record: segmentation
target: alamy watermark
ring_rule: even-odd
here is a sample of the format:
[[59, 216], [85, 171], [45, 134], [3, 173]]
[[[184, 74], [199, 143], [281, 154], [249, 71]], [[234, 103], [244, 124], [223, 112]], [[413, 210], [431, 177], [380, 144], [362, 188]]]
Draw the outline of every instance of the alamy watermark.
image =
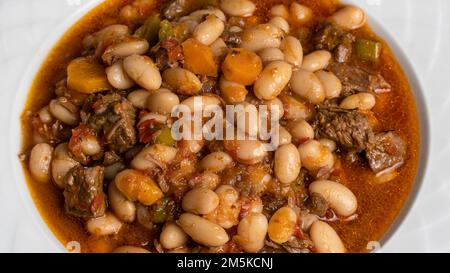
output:
[[174, 107], [171, 116], [176, 119], [172, 126], [172, 137], [176, 140], [205, 140], [209, 141], [216, 140], [260, 140], [263, 144], [263, 148], [267, 151], [275, 151], [279, 144], [279, 135], [281, 111], [279, 105], [267, 105], [263, 104], [258, 106], [248, 103], [249, 104], [226, 105], [225, 110], [218, 104], [210, 103], [201, 96], [193, 97], [193, 99], [190, 104], [181, 104]]

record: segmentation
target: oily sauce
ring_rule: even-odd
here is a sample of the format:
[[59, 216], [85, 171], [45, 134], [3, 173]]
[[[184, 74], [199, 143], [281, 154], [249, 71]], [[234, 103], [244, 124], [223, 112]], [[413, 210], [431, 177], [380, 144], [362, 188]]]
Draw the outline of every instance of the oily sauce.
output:
[[[353, 33], [359, 37], [375, 39], [383, 43], [381, 59], [376, 68], [392, 86], [392, 92], [377, 95], [377, 104], [373, 111], [383, 130], [395, 130], [407, 143], [407, 156], [404, 165], [398, 170], [399, 174], [396, 179], [384, 184], [377, 184], [374, 175], [365, 162], [351, 163], [341, 159], [344, 176], [341, 182], [351, 189], [358, 199], [357, 219], [352, 221], [338, 221], [331, 223], [341, 237], [350, 252], [364, 252], [369, 241], [379, 240], [388, 229], [399, 212], [408, 196], [415, 178], [419, 158], [420, 130], [416, 109], [415, 100], [408, 82], [401, 68], [387, 45], [367, 27]], [[52, 50], [36, 76], [28, 97], [22, 117], [22, 133], [23, 151], [28, 152], [34, 146], [29, 115], [47, 105], [51, 98], [55, 84], [65, 76], [66, 66], [71, 60], [80, 55], [83, 50], [81, 41], [88, 34], [114, 23], [121, 23], [118, 18], [119, 10], [133, 0], [107, 0], [87, 14], [69, 30]], [[152, 233], [136, 224], [125, 224], [120, 233], [106, 238], [91, 236], [80, 221], [65, 214], [63, 196], [60, 190], [53, 183], [43, 184], [33, 181], [29, 173], [27, 162], [23, 162], [23, 167], [31, 194], [44, 220], [57, 237], [64, 245], [70, 241], [79, 241], [83, 252], [107, 252], [121, 245], [152, 245]], [[316, 15], [328, 16], [340, 7], [336, 0], [302, 0], [297, 2], [307, 5], [313, 9]], [[257, 16], [266, 17], [271, 5], [281, 3], [287, 4], [293, 1], [257, 0]], [[156, 9], [160, 7], [161, 1], [154, 5]]]

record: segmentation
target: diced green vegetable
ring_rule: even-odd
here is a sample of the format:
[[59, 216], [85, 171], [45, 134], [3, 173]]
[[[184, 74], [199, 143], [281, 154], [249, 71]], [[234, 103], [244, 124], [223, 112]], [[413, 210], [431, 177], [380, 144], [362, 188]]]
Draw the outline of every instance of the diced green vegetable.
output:
[[161, 21], [161, 15], [158, 13], [149, 17], [141, 27], [136, 31], [136, 35], [147, 40], [151, 46], [155, 45], [158, 41], [158, 39]]
[[152, 222], [157, 224], [166, 222], [166, 221], [172, 219], [175, 212], [176, 208], [174, 201], [170, 198], [166, 197], [159, 200], [152, 206], [151, 211], [151, 216]]
[[167, 20], [163, 20], [160, 24], [159, 35], [159, 40], [162, 41], [163, 41], [170, 37], [174, 37], [175, 35], [174, 29], [172, 24], [171, 22]]
[[372, 62], [377, 62], [380, 56], [382, 47], [381, 43], [378, 42], [365, 39], [357, 39], [356, 44], [356, 50], [357, 56], [361, 59]]
[[172, 134], [171, 129], [164, 125], [162, 125], [160, 130], [158, 134], [154, 140], [154, 143], [160, 144], [164, 144], [168, 146], [174, 146], [176, 145], [176, 141], [172, 136]]

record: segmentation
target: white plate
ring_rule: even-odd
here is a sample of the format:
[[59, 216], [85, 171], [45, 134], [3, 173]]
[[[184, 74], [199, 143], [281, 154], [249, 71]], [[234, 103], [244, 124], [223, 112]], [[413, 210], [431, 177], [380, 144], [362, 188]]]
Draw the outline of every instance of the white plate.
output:
[[[447, 230], [450, 225], [450, 200], [449, 179], [446, 169], [450, 161], [450, 149], [448, 119], [450, 115], [450, 101], [446, 68], [450, 60], [450, 37], [443, 34], [450, 33], [450, 1], [440, 0], [423, 1], [419, 0], [354, 0], [348, 1], [363, 7], [370, 16], [372, 25], [381, 36], [387, 39], [399, 58], [417, 92], [422, 88], [424, 97], [418, 96], [422, 117], [426, 117], [425, 108], [429, 110], [431, 130], [430, 144], [430, 161], [424, 173], [420, 189], [404, 221], [397, 221], [396, 228], [387, 241], [383, 243], [381, 252], [450, 252], [450, 234]], [[36, 209], [31, 201], [20, 169], [17, 163], [18, 133], [18, 115], [22, 109], [24, 99], [29, 83], [49, 49], [72, 23], [100, 0], [39, 0], [2, 0], [0, 4], [0, 82], [3, 89], [0, 94], [0, 164], [0, 252], [55, 252], [64, 250], [37, 214]]]

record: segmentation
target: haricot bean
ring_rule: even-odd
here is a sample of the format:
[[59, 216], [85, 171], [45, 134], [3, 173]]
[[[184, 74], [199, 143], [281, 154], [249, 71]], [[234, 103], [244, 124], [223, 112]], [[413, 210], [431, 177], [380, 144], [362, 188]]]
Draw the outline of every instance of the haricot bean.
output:
[[292, 144], [286, 144], [279, 147], [275, 153], [274, 164], [274, 168], [275, 174], [279, 181], [285, 184], [289, 184], [296, 180], [300, 172], [301, 165], [300, 156], [298, 150], [296, 146]]
[[265, 238], [267, 233], [268, 227], [268, 222], [266, 217], [261, 213], [251, 213], [239, 222], [239, 226], [238, 224], [237, 234], [234, 238], [243, 249], [247, 252], [252, 252], [254, 253], [260, 251], [264, 246]]
[[191, 213], [203, 215], [212, 212], [219, 204], [219, 198], [215, 192], [209, 189], [203, 188], [195, 188], [185, 194], [182, 201], [182, 208], [186, 211]]
[[228, 15], [231, 16], [248, 17], [252, 15], [256, 8], [255, 4], [251, 1], [247, 0], [222, 0], [220, 4], [220, 8]]
[[309, 189], [311, 193], [317, 193], [324, 197], [327, 201], [332, 209], [339, 215], [346, 217], [350, 216], [356, 212], [357, 206], [357, 201], [356, 197], [347, 187], [342, 184], [333, 181], [325, 180], [319, 180], [310, 184]]
[[287, 242], [294, 232], [297, 222], [297, 215], [293, 209], [288, 207], [282, 207], [274, 213], [270, 219], [268, 226], [268, 234], [270, 239], [276, 243], [281, 244]]
[[225, 230], [220, 226], [205, 219], [199, 216], [189, 213], [185, 213], [180, 216], [177, 222], [180, 227], [195, 241], [200, 244], [211, 247], [224, 245], [229, 239], [229, 237]]
[[137, 55], [133, 55], [125, 58], [123, 62], [123, 67], [128, 76], [135, 82], [145, 89], [150, 90], [155, 90], [159, 89], [162, 83], [161, 75], [158, 68], [150, 57], [146, 56]]
[[254, 85], [254, 92], [256, 96], [260, 99], [269, 100], [276, 98], [286, 86], [291, 78], [292, 72], [292, 68], [288, 63], [281, 61], [274, 61], [266, 66], [256, 81]]
[[173, 249], [181, 247], [185, 245], [188, 241], [188, 236], [176, 223], [170, 222], [163, 226], [162, 231], [160, 235], [160, 241], [162, 245], [165, 249]]
[[44, 143], [36, 144], [31, 151], [30, 155], [29, 164], [30, 171], [33, 178], [39, 182], [46, 183], [50, 181], [50, 167], [52, 159], [53, 153], [53, 147], [48, 144]]
[[223, 171], [225, 169], [233, 165], [233, 160], [231, 156], [227, 153], [226, 152], [218, 151], [219, 152], [214, 152], [209, 154], [203, 158], [200, 162], [200, 166], [202, 169], [217, 172]]
[[331, 226], [324, 222], [320, 221], [315, 221], [312, 225], [310, 229], [310, 235], [316, 249], [320, 253], [345, 253], [346, 249], [343, 243], [340, 238], [336, 232]]
[[108, 212], [105, 215], [97, 218], [93, 218], [89, 219], [86, 223], [86, 227], [89, 232], [90, 233], [94, 235], [103, 236], [115, 234], [117, 234], [120, 230], [122, 226], [122, 222], [119, 221], [112, 213]]
[[333, 21], [338, 25], [343, 28], [348, 30], [352, 30], [357, 29], [363, 26], [366, 22], [366, 16], [363, 10], [357, 7], [353, 6], [347, 6], [339, 10], [330, 17], [332, 21]]

